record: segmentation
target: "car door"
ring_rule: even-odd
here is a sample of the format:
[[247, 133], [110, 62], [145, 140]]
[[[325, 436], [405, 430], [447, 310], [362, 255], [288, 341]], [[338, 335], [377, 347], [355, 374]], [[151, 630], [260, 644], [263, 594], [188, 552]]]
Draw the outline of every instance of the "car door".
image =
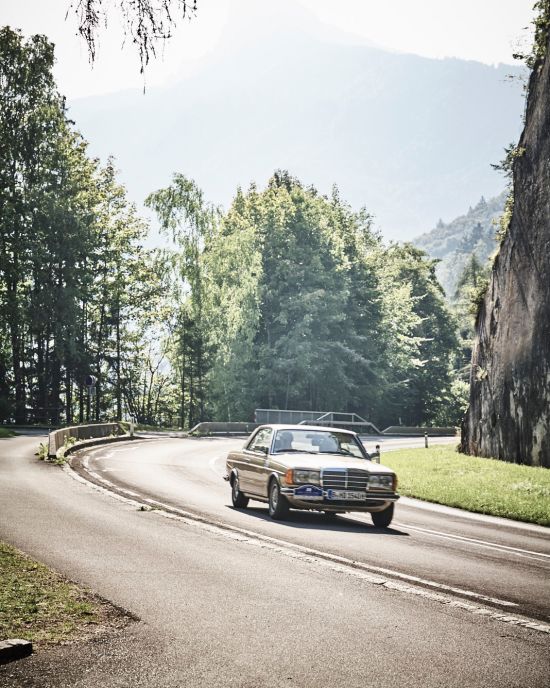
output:
[[246, 471], [246, 488], [241, 487], [241, 490], [261, 496], [265, 496], [265, 478], [267, 461], [273, 434], [272, 428], [262, 428], [252, 440], [246, 451], [248, 460]]

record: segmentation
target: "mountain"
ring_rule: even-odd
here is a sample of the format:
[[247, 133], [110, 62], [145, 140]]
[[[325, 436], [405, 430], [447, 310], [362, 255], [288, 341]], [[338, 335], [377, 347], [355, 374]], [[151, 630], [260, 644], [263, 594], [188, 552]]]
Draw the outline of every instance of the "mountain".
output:
[[523, 96], [521, 80], [522, 69], [505, 65], [492, 66], [458, 59], [433, 59], [386, 51], [322, 25], [295, 2], [248, 3], [248, 17], [234, 14], [216, 49], [171, 87], [121, 92], [69, 102], [71, 116], [91, 144], [91, 152], [103, 159], [113, 154], [132, 198], [140, 204], [148, 193], [167, 184], [175, 170], [194, 178], [212, 202], [228, 205], [238, 185], [246, 187], [253, 181], [263, 186], [276, 168], [284, 168], [326, 194], [334, 182], [354, 207], [366, 206], [387, 238], [411, 239], [438, 218], [456, 216], [470, 199], [482, 193], [491, 198], [503, 189], [502, 178], [489, 167], [503, 157], [503, 148], [520, 135]]
[[452, 299], [456, 289], [457, 282], [470, 256], [474, 254], [483, 265], [495, 251], [497, 247], [497, 242], [495, 236], [497, 228], [496, 224], [504, 209], [507, 193], [505, 191], [488, 201], [482, 197], [474, 208], [470, 207], [467, 213], [458, 217], [449, 223], [444, 223], [441, 219], [433, 230], [420, 236], [413, 240], [414, 245], [424, 250], [431, 256], [440, 260], [436, 268], [438, 278], [448, 297]]

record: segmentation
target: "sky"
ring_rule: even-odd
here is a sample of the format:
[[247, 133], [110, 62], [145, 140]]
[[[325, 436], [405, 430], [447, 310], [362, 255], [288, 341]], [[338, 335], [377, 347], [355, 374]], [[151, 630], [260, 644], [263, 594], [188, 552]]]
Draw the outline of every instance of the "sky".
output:
[[[521, 48], [527, 49], [530, 43], [533, 0], [378, 0], [288, 0], [307, 9], [331, 29], [339, 29], [339, 39], [351, 42], [368, 42], [390, 50], [437, 58], [456, 57], [492, 64], [513, 64], [512, 54]], [[76, 17], [70, 9], [71, 0], [0, 0], [0, 24], [20, 28], [25, 34], [44, 33], [56, 44], [57, 61], [55, 74], [61, 93], [71, 99], [135, 88], [143, 89], [144, 79], [140, 74], [138, 57], [131, 43], [125, 43], [120, 20], [116, 13], [110, 14], [106, 30], [101, 32], [97, 61], [92, 66], [88, 60], [87, 46], [78, 34]], [[180, 21], [172, 37], [159, 52], [157, 58], [147, 68], [144, 82], [148, 86], [166, 86], [193, 72], [202, 59], [215, 54], [221, 35], [237, 24], [253, 30], [247, 23], [261, 21], [262, 13], [258, 9], [264, 4], [267, 22], [277, 6], [276, 0], [197, 0], [198, 12], [194, 18]], [[116, 6], [115, 0], [103, 0], [104, 6]], [[252, 3], [255, 11], [249, 12]]]

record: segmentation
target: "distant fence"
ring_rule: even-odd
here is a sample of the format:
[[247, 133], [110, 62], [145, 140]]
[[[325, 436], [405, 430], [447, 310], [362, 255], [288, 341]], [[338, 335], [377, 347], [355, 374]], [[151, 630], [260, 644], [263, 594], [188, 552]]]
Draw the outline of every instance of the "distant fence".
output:
[[287, 424], [292, 425], [302, 423], [300, 422], [314, 421], [327, 412], [290, 410], [268, 409], [255, 409], [254, 417], [257, 424]]
[[255, 419], [258, 424], [305, 424], [322, 426], [351, 428], [356, 430], [369, 428], [373, 433], [380, 434], [380, 432], [373, 423], [368, 421], [355, 413], [338, 412], [330, 411], [310, 411], [267, 409], [255, 409]]
[[95, 424], [69, 427], [60, 429], [50, 433], [49, 437], [48, 456], [55, 457], [59, 449], [64, 446], [66, 439], [70, 437], [79, 440], [121, 435], [125, 434], [124, 428], [118, 423], [103, 423], [99, 424]]
[[423, 427], [401, 426], [391, 426], [381, 431], [372, 423], [355, 413], [349, 413], [329, 411], [313, 411], [266, 409], [255, 409], [255, 420], [257, 424], [287, 424], [291, 425], [306, 424], [333, 427], [344, 427], [352, 429], [358, 432], [366, 430], [374, 434], [389, 435], [423, 436], [427, 434], [433, 436], [455, 435], [458, 429], [454, 427]]

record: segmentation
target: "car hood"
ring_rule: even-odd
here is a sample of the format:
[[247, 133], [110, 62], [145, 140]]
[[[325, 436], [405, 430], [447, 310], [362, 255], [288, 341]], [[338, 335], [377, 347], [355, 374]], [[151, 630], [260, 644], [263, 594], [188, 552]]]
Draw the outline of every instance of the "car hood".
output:
[[302, 453], [295, 452], [289, 453], [279, 452], [272, 455], [272, 459], [282, 464], [288, 468], [324, 469], [331, 468], [349, 468], [365, 470], [371, 473], [379, 474], [383, 473], [394, 474], [393, 470], [381, 464], [375, 463], [370, 460], [362, 459], [346, 456], [339, 454], [311, 454], [306, 452]]

